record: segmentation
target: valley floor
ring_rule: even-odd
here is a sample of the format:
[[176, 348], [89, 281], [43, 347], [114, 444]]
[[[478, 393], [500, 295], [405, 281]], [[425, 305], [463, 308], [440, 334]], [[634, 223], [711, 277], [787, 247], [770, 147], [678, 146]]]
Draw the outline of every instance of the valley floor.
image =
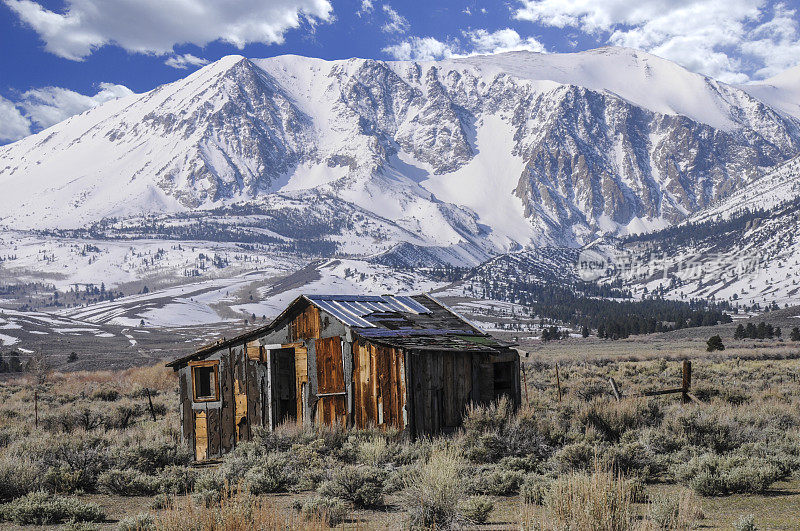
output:
[[[49, 490], [48, 498], [59, 497], [97, 504], [105, 516], [99, 524], [84, 524], [80, 529], [122, 529], [147, 512], [158, 529], [179, 529], [190, 518], [209, 518], [210, 510], [197, 505], [217, 474], [247, 482], [263, 458], [290, 468], [295, 460], [306, 464], [281, 479], [283, 487], [267, 487], [254, 498], [270, 523], [286, 528], [325, 528], [324, 521], [312, 514], [304, 516], [295, 507], [327, 495], [339, 469], [372, 471], [384, 480], [383, 502], [379, 509], [355, 508], [347, 502], [340, 527], [366, 529], [406, 527], [415, 509], [406, 491], [441, 448], [457, 448], [464, 499], [480, 493], [493, 507], [485, 523], [467, 526], [491, 529], [550, 527], [558, 516], [550, 498], [531, 501], [531, 485], [544, 480], [551, 490], [576, 474], [590, 474], [599, 461], [613, 464], [629, 478], [639, 477], [643, 488], [631, 505], [631, 529], [649, 529], [664, 500], [689, 499], [692, 525], [700, 529], [730, 529], [734, 522], [751, 514], [759, 529], [795, 529], [800, 515], [800, 348], [790, 342], [752, 342], [709, 355], [699, 348], [707, 332], [698, 328], [693, 337], [673, 338], [674, 351], [669, 350], [669, 337], [646, 337], [628, 341], [570, 340], [540, 344], [525, 361], [523, 405], [519, 413], [508, 417], [501, 409], [469, 412], [464, 432], [453, 439], [413, 444], [395, 441], [390, 434], [359, 432], [338, 435], [286, 429], [228, 457], [215, 468], [192, 468], [177, 438], [178, 423], [173, 374], [161, 367], [99, 372], [54, 373], [47, 379], [39, 406], [39, 429], [33, 427], [32, 392], [27, 379], [0, 382], [0, 501], [0, 518], [11, 519], [0, 527], [11, 528], [20, 495], [32, 488]], [[693, 357], [693, 391], [704, 403], [681, 405], [678, 395], [614, 400], [607, 379], [613, 376], [628, 397], [646, 390], [674, 387], [681, 377], [679, 357]], [[154, 509], [156, 497], [136, 494], [143, 489], [178, 489], [194, 488], [194, 496], [175, 494], [170, 501], [176, 509]], [[142, 387], [153, 389], [158, 422], [151, 422]], [[563, 398], [559, 403], [554, 362], [558, 361]]]

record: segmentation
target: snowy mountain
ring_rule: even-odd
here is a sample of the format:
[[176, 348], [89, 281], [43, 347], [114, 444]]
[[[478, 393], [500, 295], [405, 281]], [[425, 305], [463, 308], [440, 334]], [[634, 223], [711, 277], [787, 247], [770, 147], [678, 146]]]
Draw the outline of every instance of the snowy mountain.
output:
[[[597, 249], [609, 261], [617, 266], [614, 274], [599, 281], [604, 282], [616, 279], [636, 293], [657, 293], [668, 298], [685, 299], [697, 298], [736, 301], [744, 305], [777, 303], [781, 306], [796, 303], [800, 288], [800, 242], [797, 229], [800, 224], [800, 157], [795, 157], [764, 176], [735, 192], [730, 197], [695, 214], [683, 222], [665, 230], [631, 237]], [[574, 270], [574, 265], [564, 262], [563, 269]]]
[[535, 245], [577, 246], [605, 233], [633, 233], [668, 226], [724, 198], [800, 152], [800, 119], [751, 87], [733, 87], [690, 72], [670, 62], [642, 52], [614, 47], [581, 53], [549, 55], [519, 52], [435, 62], [389, 62], [360, 59], [329, 61], [292, 56], [252, 60], [230, 55], [174, 83], [100, 106], [11, 145], [0, 147], [0, 225], [16, 230], [125, 226], [129, 232], [151, 226], [154, 214], [160, 226], [179, 226], [197, 212], [209, 212], [209, 224], [226, 224], [232, 208], [249, 212], [238, 217], [235, 225], [280, 239], [293, 239], [292, 233], [262, 222], [276, 211], [294, 208], [297, 216], [341, 220], [322, 231], [349, 255], [368, 256], [393, 250], [398, 243], [432, 249], [437, 260], [473, 265], [497, 253]]

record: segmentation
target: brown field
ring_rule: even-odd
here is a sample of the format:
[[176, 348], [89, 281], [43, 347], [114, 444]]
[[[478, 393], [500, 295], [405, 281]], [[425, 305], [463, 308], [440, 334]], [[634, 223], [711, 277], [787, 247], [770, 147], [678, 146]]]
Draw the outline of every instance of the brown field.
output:
[[[39, 520], [60, 520], [49, 528], [102, 529], [321, 529], [331, 525], [347, 528], [459, 527], [501, 529], [560, 529], [568, 522], [576, 529], [733, 529], [735, 522], [751, 515], [758, 529], [797, 529], [800, 512], [800, 347], [788, 341], [733, 341], [724, 335], [726, 351], [707, 354], [704, 349], [708, 328], [611, 342], [592, 339], [523, 345], [531, 351], [525, 361], [523, 407], [514, 414], [502, 405], [467, 412], [463, 431], [453, 438], [407, 442], [388, 432], [340, 432], [283, 426], [277, 433], [260, 433], [252, 443], [242, 444], [218, 466], [196, 467], [180, 443], [174, 375], [161, 367], [97, 372], [50, 373], [39, 391], [38, 428], [35, 424], [32, 376], [0, 383], [0, 503], [0, 527], [11, 528]], [[681, 404], [680, 395], [635, 398], [640, 392], [680, 387], [682, 358], [693, 359], [693, 392], [703, 404]], [[613, 376], [624, 396], [616, 402], [607, 382]], [[144, 389], [151, 389], [157, 421], [152, 420]], [[554, 372], [558, 361], [562, 398], [559, 403]], [[71, 519], [99, 521], [68, 524]]]

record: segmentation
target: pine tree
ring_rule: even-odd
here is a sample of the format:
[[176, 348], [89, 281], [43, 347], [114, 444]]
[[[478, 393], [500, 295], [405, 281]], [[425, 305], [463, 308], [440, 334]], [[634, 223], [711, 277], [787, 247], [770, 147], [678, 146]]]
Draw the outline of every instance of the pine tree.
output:
[[791, 341], [800, 341], [800, 327], [794, 327], [790, 333], [790, 337]]
[[582, 327], [581, 334], [583, 338], [588, 338], [590, 334], [590, 332], [587, 326], [583, 325], [585, 326]]
[[721, 338], [718, 334], [714, 336], [711, 336], [707, 342], [707, 351], [710, 352], [717, 351], [715, 350], [723, 351], [725, 348]]
[[740, 323], [737, 327], [734, 333], [734, 339], [743, 339], [747, 336], [745, 336], [746, 332], [744, 326]]

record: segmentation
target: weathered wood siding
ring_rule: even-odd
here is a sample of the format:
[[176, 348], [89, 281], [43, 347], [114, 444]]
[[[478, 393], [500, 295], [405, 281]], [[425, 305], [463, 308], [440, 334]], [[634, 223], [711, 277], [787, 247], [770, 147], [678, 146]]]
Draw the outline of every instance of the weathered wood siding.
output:
[[288, 341], [315, 339], [320, 337], [320, 330], [321, 326], [319, 310], [314, 305], [309, 305], [289, 323], [288, 336]]
[[331, 426], [338, 425], [346, 428], [347, 422], [346, 393], [342, 354], [342, 339], [338, 336], [319, 339], [315, 341], [317, 388], [316, 394], [318, 398], [316, 418], [318, 424]]
[[469, 403], [474, 401], [474, 385], [482, 383], [480, 378], [473, 378], [476, 364], [473, 358], [481, 355], [468, 352], [434, 351], [416, 351], [409, 357], [411, 366], [410, 375], [410, 384], [413, 395], [413, 428], [416, 435], [434, 435], [452, 430], [461, 425], [464, 413]]
[[402, 350], [373, 344], [365, 341], [353, 341], [353, 407], [354, 425], [358, 428], [365, 428], [369, 426], [376, 426], [384, 428], [392, 427], [401, 430], [407, 425], [406, 402], [405, 364]]

